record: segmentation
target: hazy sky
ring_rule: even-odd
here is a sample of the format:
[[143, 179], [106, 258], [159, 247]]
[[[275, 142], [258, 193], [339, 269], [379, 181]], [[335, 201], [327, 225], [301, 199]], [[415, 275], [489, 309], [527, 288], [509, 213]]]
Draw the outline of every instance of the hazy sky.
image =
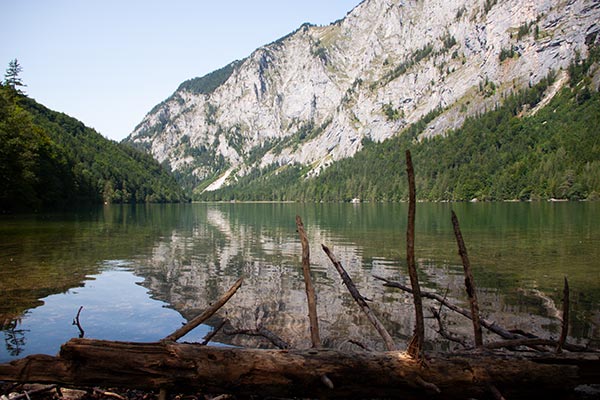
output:
[[119, 0], [1, 0], [2, 21], [0, 25], [2, 78], [10, 60], [17, 58], [23, 69], [21, 77], [28, 95], [50, 108], [73, 116], [111, 139], [120, 140], [129, 134], [151, 108], [172, 94], [181, 82], [194, 77], [202, 76], [235, 60], [244, 58], [257, 48], [291, 32], [305, 22], [326, 25], [345, 16], [360, 0]]

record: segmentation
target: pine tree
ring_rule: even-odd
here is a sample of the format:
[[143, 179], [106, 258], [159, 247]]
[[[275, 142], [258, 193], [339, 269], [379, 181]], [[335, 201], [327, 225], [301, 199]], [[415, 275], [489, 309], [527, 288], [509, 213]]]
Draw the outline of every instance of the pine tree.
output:
[[23, 93], [20, 87], [24, 87], [26, 86], [18, 75], [22, 72], [22, 68], [17, 59], [16, 58], [8, 63], [9, 65], [6, 71], [4, 84], [10, 87], [18, 92], [22, 94]]

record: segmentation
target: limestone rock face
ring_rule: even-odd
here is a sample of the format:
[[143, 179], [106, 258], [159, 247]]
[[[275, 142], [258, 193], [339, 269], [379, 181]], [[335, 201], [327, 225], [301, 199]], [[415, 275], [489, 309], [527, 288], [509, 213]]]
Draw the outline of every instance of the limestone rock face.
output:
[[583, 57], [587, 54], [586, 42], [595, 41], [600, 27], [600, 1], [590, 0], [365, 0], [339, 21], [328, 26], [304, 25], [289, 35], [254, 51], [250, 56], [203, 77], [184, 82], [172, 96], [150, 111], [126, 140], [149, 151], [158, 161], [165, 162], [189, 184], [216, 189], [255, 169], [296, 163], [310, 166], [310, 174], [316, 174], [336, 160], [351, 156], [361, 149], [364, 137], [378, 142], [395, 135], [433, 110], [444, 109], [421, 136], [435, 136], [460, 126], [467, 117], [501, 102], [503, 94], [540, 81], [550, 72], [567, 68], [577, 54]]

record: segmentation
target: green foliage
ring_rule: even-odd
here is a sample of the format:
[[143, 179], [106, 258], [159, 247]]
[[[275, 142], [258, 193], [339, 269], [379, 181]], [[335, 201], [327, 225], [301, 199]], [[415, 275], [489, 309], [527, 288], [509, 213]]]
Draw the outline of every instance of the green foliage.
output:
[[22, 71], [22, 68], [17, 59], [14, 59], [10, 61], [5, 74], [5, 78], [4, 85], [8, 86], [16, 91], [21, 94], [23, 93], [20, 88], [26, 86], [22, 81], [22, 80], [19, 76]]
[[382, 106], [382, 110], [384, 114], [385, 114], [388, 121], [395, 121], [401, 118], [402, 115], [399, 109], [393, 107], [392, 103], [387, 103]]
[[319, 39], [313, 45], [311, 49], [311, 53], [314, 57], [320, 59], [323, 64], [327, 65], [329, 62], [329, 57], [327, 49], [326, 49]]
[[446, 35], [441, 38], [441, 39], [443, 43], [443, 52], [447, 51], [457, 44], [457, 42], [454, 36], [447, 33]]
[[184, 90], [196, 94], [210, 94], [217, 88], [220, 86], [231, 76], [235, 69], [240, 63], [239, 61], [235, 61], [222, 68], [214, 71], [204, 76], [184, 81], [177, 90], [178, 91]]
[[512, 58], [516, 56], [519, 57], [519, 54], [513, 46], [512, 45], [509, 49], [503, 48], [501, 50], [499, 54], [499, 61], [502, 62], [507, 59]]
[[457, 21], [461, 19], [466, 12], [467, 10], [465, 6], [463, 6], [459, 8], [456, 13], [456, 19]]
[[0, 211], [52, 209], [88, 203], [113, 202], [163, 202], [184, 200], [185, 196], [173, 178], [150, 156], [128, 146], [111, 141], [84, 125], [79, 121], [64, 114], [52, 111], [7, 86], [0, 86], [0, 93], [0, 200]]
[[[433, 44], [429, 43], [421, 48], [414, 51], [408, 59], [398, 65], [393, 69], [385, 74], [382, 78], [380, 82], [376, 82], [372, 84], [371, 88], [374, 89], [378, 83], [381, 87], [397, 78], [407, 72], [411, 67], [430, 56], [433, 52]], [[456, 43], [455, 39], [453, 43]]]
[[[531, 28], [535, 23], [535, 21], [530, 21], [532, 22], [524, 23], [519, 26], [517, 34], [517, 40], [521, 40], [521, 39], [529, 34], [531, 30]], [[536, 28], [539, 35], [539, 29], [536, 25]]]
[[498, 0], [485, 0], [484, 6], [484, 10], [485, 14], [486, 14], [497, 4]]

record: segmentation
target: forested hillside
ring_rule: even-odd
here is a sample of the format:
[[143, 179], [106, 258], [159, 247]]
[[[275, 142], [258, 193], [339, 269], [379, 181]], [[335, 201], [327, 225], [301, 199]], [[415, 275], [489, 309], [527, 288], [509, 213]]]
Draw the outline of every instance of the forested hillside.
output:
[[186, 200], [184, 194], [172, 176], [148, 155], [132, 148], [109, 140], [79, 121], [64, 114], [50, 110], [10, 86], [0, 85], [0, 211], [54, 209], [83, 204], [107, 202], [125, 203], [142, 202], [170, 202]]
[[214, 192], [205, 192], [196, 196], [204, 200], [272, 200], [347, 201], [356, 197], [368, 201], [399, 201], [407, 198], [407, 190], [404, 159], [405, 150], [411, 150], [417, 176], [417, 194], [420, 199], [437, 201], [446, 200], [531, 200], [552, 198], [576, 200], [583, 199], [598, 200], [600, 195], [600, 105], [598, 61], [600, 50], [596, 46], [585, 61], [576, 60], [568, 70], [569, 82], [550, 102], [535, 113], [530, 112], [540, 101], [555, 78], [554, 74], [543, 80], [536, 86], [514, 93], [493, 110], [468, 119], [460, 129], [429, 139], [419, 137], [428, 121], [435, 117], [436, 111], [398, 135], [381, 143], [363, 140], [364, 148], [353, 157], [336, 162], [315, 178], [305, 178], [306, 166], [295, 165], [266, 169], [243, 178], [233, 185]]

